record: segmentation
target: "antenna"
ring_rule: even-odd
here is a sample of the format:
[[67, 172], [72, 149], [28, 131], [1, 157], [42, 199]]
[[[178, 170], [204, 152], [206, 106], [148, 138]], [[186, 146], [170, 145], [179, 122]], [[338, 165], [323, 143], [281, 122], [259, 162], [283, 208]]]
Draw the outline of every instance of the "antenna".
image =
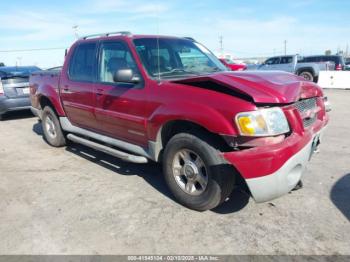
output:
[[78, 39], [79, 38], [78, 29], [79, 26], [77, 25], [73, 25], [72, 28], [74, 32], [75, 38]]
[[161, 79], [160, 78], [160, 54], [159, 37], [159, 33], [160, 35], [159, 30], [159, 6], [157, 5], [156, 11], [157, 23], [156, 21], [157, 25], [157, 39], [156, 37], [157, 41], [157, 58], [158, 80], [158, 84], [159, 84]]

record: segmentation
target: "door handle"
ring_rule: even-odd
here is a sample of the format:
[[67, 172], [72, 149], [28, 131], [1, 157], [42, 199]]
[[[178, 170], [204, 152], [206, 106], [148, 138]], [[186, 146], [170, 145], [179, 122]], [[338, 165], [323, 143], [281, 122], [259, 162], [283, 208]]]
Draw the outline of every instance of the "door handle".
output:
[[103, 95], [103, 91], [105, 90], [102, 89], [97, 89], [96, 94], [99, 96]]
[[64, 86], [63, 90], [66, 91], [68, 91], [69, 90], [69, 86], [68, 85], [64, 85]]

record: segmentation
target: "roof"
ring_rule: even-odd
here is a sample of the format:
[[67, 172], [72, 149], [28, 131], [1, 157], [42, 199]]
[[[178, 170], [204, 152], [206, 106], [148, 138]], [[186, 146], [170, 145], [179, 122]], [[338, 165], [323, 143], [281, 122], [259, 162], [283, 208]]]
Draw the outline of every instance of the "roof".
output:
[[100, 39], [121, 38], [125, 37], [134, 39], [147, 38], [163, 38], [174, 39], [186, 39], [194, 41], [194, 39], [189, 37], [178, 37], [174, 36], [156, 35], [135, 35], [128, 31], [122, 31], [118, 32], [114, 32], [104, 33], [89, 35], [83, 37], [78, 40], [80, 41], [94, 39]]

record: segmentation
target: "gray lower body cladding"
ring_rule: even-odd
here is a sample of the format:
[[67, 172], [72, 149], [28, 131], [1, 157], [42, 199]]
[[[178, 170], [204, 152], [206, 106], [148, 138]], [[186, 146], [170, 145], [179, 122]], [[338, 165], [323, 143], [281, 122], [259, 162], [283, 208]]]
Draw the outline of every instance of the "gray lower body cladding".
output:
[[136, 155], [144, 157], [152, 160], [156, 159], [152, 152], [154, 152], [153, 147], [153, 143], [150, 142], [150, 146], [151, 150], [146, 149], [138, 145], [136, 145], [123, 141], [110, 137], [103, 135], [75, 126], [65, 117], [60, 117], [60, 123], [64, 131], [69, 133], [76, 134], [80, 136], [88, 137], [95, 140], [112, 146], [126, 151]]

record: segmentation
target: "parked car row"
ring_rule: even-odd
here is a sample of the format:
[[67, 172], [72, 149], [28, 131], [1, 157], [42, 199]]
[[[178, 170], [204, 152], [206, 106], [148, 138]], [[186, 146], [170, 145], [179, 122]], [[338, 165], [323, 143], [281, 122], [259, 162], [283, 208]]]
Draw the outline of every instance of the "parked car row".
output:
[[302, 57], [298, 55], [294, 55], [292, 56], [278, 56], [272, 57], [268, 59], [258, 67], [257, 66], [257, 70], [279, 70], [288, 72], [293, 73], [302, 77], [306, 80], [313, 82], [317, 82], [320, 71], [328, 70], [332, 70], [336, 69], [334, 61], [320, 61], [314, 57]]
[[[164, 176], [168, 187], [179, 203], [190, 208], [201, 211], [215, 208], [226, 200], [235, 186], [245, 183], [256, 202], [268, 201], [281, 196], [300, 186], [304, 170], [313, 153], [320, 144], [323, 131], [328, 122], [322, 89], [316, 84], [289, 73], [281, 72], [241, 71], [231, 72], [205, 47], [193, 39], [161, 36], [136, 35], [126, 32], [118, 32], [84, 37], [76, 42], [69, 50], [62, 68], [31, 73], [29, 81], [32, 110], [41, 120], [45, 140], [54, 147], [66, 146], [67, 140], [84, 145], [133, 163], [143, 163], [153, 161], [162, 163]], [[315, 70], [317, 64], [308, 65]]]
[[293, 73], [300, 76], [309, 81], [317, 82], [319, 74], [319, 71], [328, 70], [349, 70], [350, 66], [350, 62], [348, 59], [347, 61], [340, 55], [327, 55], [307, 56], [303, 57], [298, 55], [289, 55], [287, 56], [277, 56], [269, 58], [261, 64], [247, 67], [247, 65], [243, 64], [234, 63], [231, 59], [220, 58], [219, 60], [230, 70], [234, 71], [247, 70], [268, 70], [270, 71], [275, 70], [279, 70]]

